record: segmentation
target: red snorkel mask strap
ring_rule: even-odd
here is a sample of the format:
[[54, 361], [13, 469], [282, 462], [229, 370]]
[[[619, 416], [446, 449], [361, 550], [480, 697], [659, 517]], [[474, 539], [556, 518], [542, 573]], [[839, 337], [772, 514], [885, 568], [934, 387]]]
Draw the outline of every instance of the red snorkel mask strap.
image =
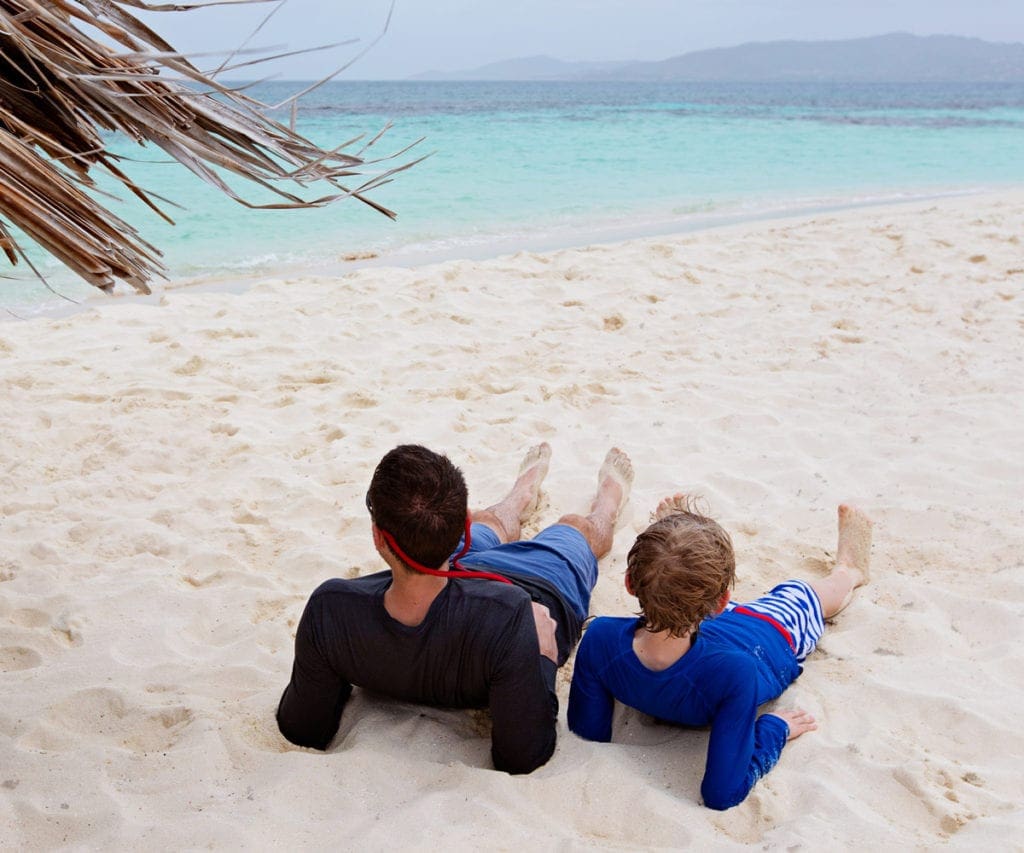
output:
[[466, 570], [462, 569], [459, 561], [469, 552], [471, 545], [471, 517], [467, 515], [464, 531], [463, 546], [457, 555], [451, 561], [456, 570], [450, 570], [446, 571], [427, 567], [409, 557], [400, 547], [392, 535], [379, 527], [377, 528], [390, 548], [401, 561], [414, 570], [424, 574], [443, 577], [454, 577], [475, 578], [492, 580], [508, 584], [512, 583], [509, 579], [497, 574], [488, 572]]
[[463, 546], [455, 557], [451, 561], [453, 566], [459, 571], [463, 571], [459, 561], [468, 553], [471, 547], [471, 516], [467, 514], [464, 527]]

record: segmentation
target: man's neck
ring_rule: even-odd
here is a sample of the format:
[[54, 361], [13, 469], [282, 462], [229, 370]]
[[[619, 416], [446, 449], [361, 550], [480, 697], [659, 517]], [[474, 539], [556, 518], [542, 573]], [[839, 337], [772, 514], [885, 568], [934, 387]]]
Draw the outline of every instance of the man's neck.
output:
[[[414, 573], [402, 567], [392, 567], [392, 584], [386, 591], [384, 597], [384, 606], [389, 615], [403, 625], [414, 627], [422, 623], [433, 602], [448, 583], [448, 579], [444, 577]], [[449, 565], [445, 563], [441, 568], [446, 571]]]

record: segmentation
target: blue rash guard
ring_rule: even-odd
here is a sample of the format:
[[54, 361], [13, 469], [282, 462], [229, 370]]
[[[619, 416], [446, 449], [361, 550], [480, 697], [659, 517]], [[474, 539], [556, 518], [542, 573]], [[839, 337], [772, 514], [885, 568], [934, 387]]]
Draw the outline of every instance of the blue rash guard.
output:
[[573, 732], [590, 740], [610, 742], [614, 699], [662, 720], [688, 726], [711, 726], [706, 768], [700, 791], [706, 806], [723, 811], [742, 802], [758, 779], [774, 767], [789, 736], [789, 725], [776, 715], [756, 713], [759, 705], [780, 695], [803, 671], [785, 638], [776, 628], [761, 619], [731, 611], [703, 621], [689, 650], [675, 663], [663, 671], [651, 671], [639, 661], [631, 646], [640, 621], [633, 618], [596, 618], [586, 631], [577, 652], [568, 708], [568, 725]]

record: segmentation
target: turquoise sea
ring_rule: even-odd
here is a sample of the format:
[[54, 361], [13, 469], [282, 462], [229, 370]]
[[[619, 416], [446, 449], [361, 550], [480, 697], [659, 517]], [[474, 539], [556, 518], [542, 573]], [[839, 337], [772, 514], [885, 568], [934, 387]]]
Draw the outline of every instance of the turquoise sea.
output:
[[[1009, 84], [745, 84], [333, 82], [302, 99], [297, 129], [326, 147], [395, 122], [374, 150], [386, 154], [426, 137], [406, 158], [419, 153], [432, 155], [372, 195], [399, 214], [395, 223], [354, 200], [307, 211], [252, 211], [237, 205], [161, 154], [115, 137], [110, 142], [117, 153], [138, 160], [123, 165], [138, 183], [180, 204], [172, 228], [135, 201], [119, 201], [113, 206], [164, 252], [171, 280], [330, 273], [346, 268], [345, 254], [372, 252], [398, 263], [457, 256], [479, 256], [682, 230], [728, 221], [816, 209], [980, 191], [1024, 183], [1024, 86]], [[30, 314], [57, 298], [20, 267], [0, 269], [0, 304]], [[32, 255], [57, 290], [75, 300], [98, 292], [73, 279], [55, 262], [34, 251]], [[266, 102], [276, 102], [304, 85], [280, 82], [261, 85], [250, 92]], [[234, 186], [255, 201], [263, 197], [235, 181]]]

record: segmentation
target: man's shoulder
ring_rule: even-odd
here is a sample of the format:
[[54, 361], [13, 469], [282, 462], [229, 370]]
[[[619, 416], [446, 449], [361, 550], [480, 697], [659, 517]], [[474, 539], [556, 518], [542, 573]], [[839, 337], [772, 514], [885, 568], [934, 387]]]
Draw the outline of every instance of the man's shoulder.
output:
[[530, 600], [529, 592], [513, 583], [505, 583], [474, 578], [452, 578], [450, 582], [452, 596], [464, 600], [485, 605], [490, 604], [498, 608], [517, 609]]
[[381, 595], [391, 583], [391, 574], [390, 570], [386, 570], [372, 574], [349, 579], [334, 578], [321, 583], [311, 594], [310, 599], [341, 597], [350, 597], [354, 598]]

